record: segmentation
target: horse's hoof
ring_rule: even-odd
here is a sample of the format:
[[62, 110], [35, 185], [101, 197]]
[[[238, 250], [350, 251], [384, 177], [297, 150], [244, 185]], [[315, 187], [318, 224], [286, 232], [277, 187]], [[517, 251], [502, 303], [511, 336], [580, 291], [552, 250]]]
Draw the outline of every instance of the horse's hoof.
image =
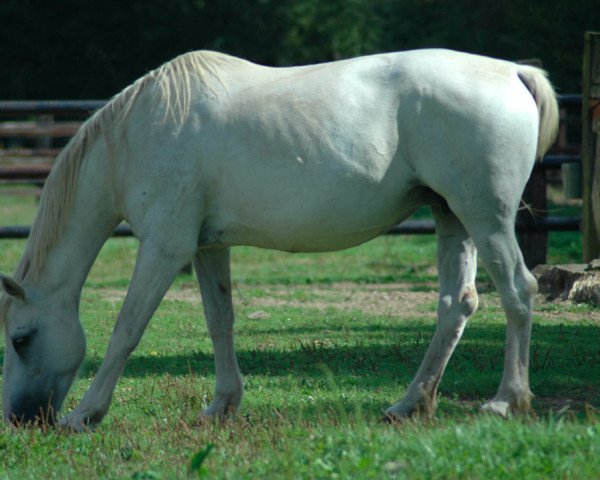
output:
[[386, 410], [381, 422], [396, 425], [402, 424], [412, 420], [418, 415], [418, 411], [415, 407], [408, 408], [403, 406], [395, 405]]
[[213, 424], [218, 424], [223, 423], [229, 420], [235, 416], [237, 409], [231, 405], [227, 408], [211, 408], [211, 405], [207, 408], [197, 417], [196, 422], [196, 426], [205, 426]]
[[509, 402], [503, 401], [490, 401], [481, 406], [481, 412], [487, 413], [505, 418], [508, 418], [511, 412], [510, 406]]
[[87, 416], [76, 414], [71, 413], [60, 419], [57, 426], [58, 430], [69, 432], [78, 433], [89, 432], [95, 430], [95, 424], [89, 423], [87, 419]]
[[411, 417], [401, 416], [386, 412], [384, 412], [384, 416], [380, 419], [380, 422], [383, 423], [391, 425], [400, 425], [405, 423], [411, 419]]

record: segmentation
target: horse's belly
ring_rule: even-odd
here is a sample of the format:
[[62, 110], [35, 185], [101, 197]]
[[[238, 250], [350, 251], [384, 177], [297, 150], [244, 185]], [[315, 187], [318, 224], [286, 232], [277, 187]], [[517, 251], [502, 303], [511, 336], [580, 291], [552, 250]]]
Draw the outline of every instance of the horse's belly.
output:
[[282, 225], [280, 229], [266, 227], [262, 228], [255, 228], [251, 226], [232, 225], [230, 229], [223, 231], [222, 243], [226, 245], [248, 245], [291, 252], [317, 252], [334, 251], [352, 247], [363, 243], [386, 231], [394, 222], [383, 226], [366, 227], [358, 231], [328, 230], [316, 225]]
[[404, 193], [391, 196], [382, 195], [375, 201], [366, 201], [356, 197], [353, 201], [346, 198], [337, 205], [328, 205], [313, 201], [307, 197], [303, 201], [274, 203], [271, 208], [260, 208], [260, 200], [255, 202], [254, 208], [243, 207], [223, 210], [219, 214], [215, 215], [205, 224], [202, 235], [203, 243], [232, 246], [237, 245], [247, 245], [293, 252], [312, 252], [341, 250], [361, 244], [387, 231], [392, 226], [409, 216], [422, 202], [419, 196]]
[[386, 231], [393, 223], [383, 228], [379, 227], [356, 231], [325, 230], [318, 228], [311, 228], [304, 225], [298, 228], [291, 226], [283, 226], [279, 230], [264, 228], [255, 228], [251, 226], [233, 225], [228, 230], [223, 230], [223, 234], [219, 243], [230, 246], [239, 245], [246, 245], [292, 252], [319, 252], [334, 251], [352, 247], [363, 243]]

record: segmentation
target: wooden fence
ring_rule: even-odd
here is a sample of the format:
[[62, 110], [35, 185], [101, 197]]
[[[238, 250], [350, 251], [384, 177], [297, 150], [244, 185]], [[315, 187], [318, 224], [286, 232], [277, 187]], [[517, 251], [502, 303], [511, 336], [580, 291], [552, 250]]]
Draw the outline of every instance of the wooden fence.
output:
[[582, 227], [583, 239], [583, 256], [584, 262], [589, 262], [596, 258], [600, 258], [600, 32], [586, 32], [584, 42], [583, 75], [582, 133], [582, 142], [583, 198], [583, 223]]

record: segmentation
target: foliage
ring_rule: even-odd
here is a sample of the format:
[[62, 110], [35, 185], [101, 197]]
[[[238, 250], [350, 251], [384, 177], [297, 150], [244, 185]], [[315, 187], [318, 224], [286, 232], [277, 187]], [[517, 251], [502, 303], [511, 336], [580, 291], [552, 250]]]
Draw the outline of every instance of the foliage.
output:
[[183, 52], [203, 48], [219, 50], [270, 65], [290, 65], [344, 58], [368, 53], [428, 47], [445, 47], [512, 59], [539, 57], [563, 92], [579, 92], [583, 32], [587, 29], [600, 29], [600, 13], [595, 0], [559, 1], [502, 0], [495, 2], [472, 0], [303, 0], [173, 0], [168, 2], [153, 0], [118, 2], [111, 0], [64, 0], [54, 3], [31, 0], [5, 0], [0, 5], [0, 56], [5, 75], [0, 76], [0, 97], [7, 99], [58, 98], [108, 98], [147, 71]]

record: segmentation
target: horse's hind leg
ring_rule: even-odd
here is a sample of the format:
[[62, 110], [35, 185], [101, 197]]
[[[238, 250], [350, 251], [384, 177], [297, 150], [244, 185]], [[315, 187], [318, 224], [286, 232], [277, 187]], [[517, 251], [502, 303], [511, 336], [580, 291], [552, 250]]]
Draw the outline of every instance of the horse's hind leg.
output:
[[507, 319], [507, 327], [504, 372], [498, 392], [492, 401], [483, 406], [484, 410], [505, 416], [509, 413], [527, 413], [530, 409], [531, 392], [529, 386], [528, 371], [533, 299], [537, 290], [537, 282], [525, 265], [515, 237], [513, 221], [490, 220], [488, 225], [479, 222], [473, 229], [472, 233], [483, 264], [490, 275], [500, 295]]
[[232, 302], [230, 272], [230, 257], [228, 247], [224, 249], [200, 251], [196, 255], [194, 263], [198, 281], [200, 287], [208, 330], [213, 344], [215, 362], [216, 382], [216, 390], [213, 400], [203, 414], [209, 417], [221, 417], [236, 410], [241, 400], [243, 392], [242, 381], [238, 366], [234, 349], [233, 334], [234, 313]]
[[420, 367], [403, 400], [388, 409], [386, 413], [391, 420], [411, 416], [415, 414], [432, 415], [436, 407], [437, 388], [449, 359], [461, 336], [468, 318], [477, 309], [478, 297], [475, 289], [476, 259], [477, 253], [474, 245], [461, 223], [446, 205], [437, 204], [432, 207], [436, 221], [438, 248], [438, 270], [440, 289], [438, 305], [438, 321], [436, 330]]

